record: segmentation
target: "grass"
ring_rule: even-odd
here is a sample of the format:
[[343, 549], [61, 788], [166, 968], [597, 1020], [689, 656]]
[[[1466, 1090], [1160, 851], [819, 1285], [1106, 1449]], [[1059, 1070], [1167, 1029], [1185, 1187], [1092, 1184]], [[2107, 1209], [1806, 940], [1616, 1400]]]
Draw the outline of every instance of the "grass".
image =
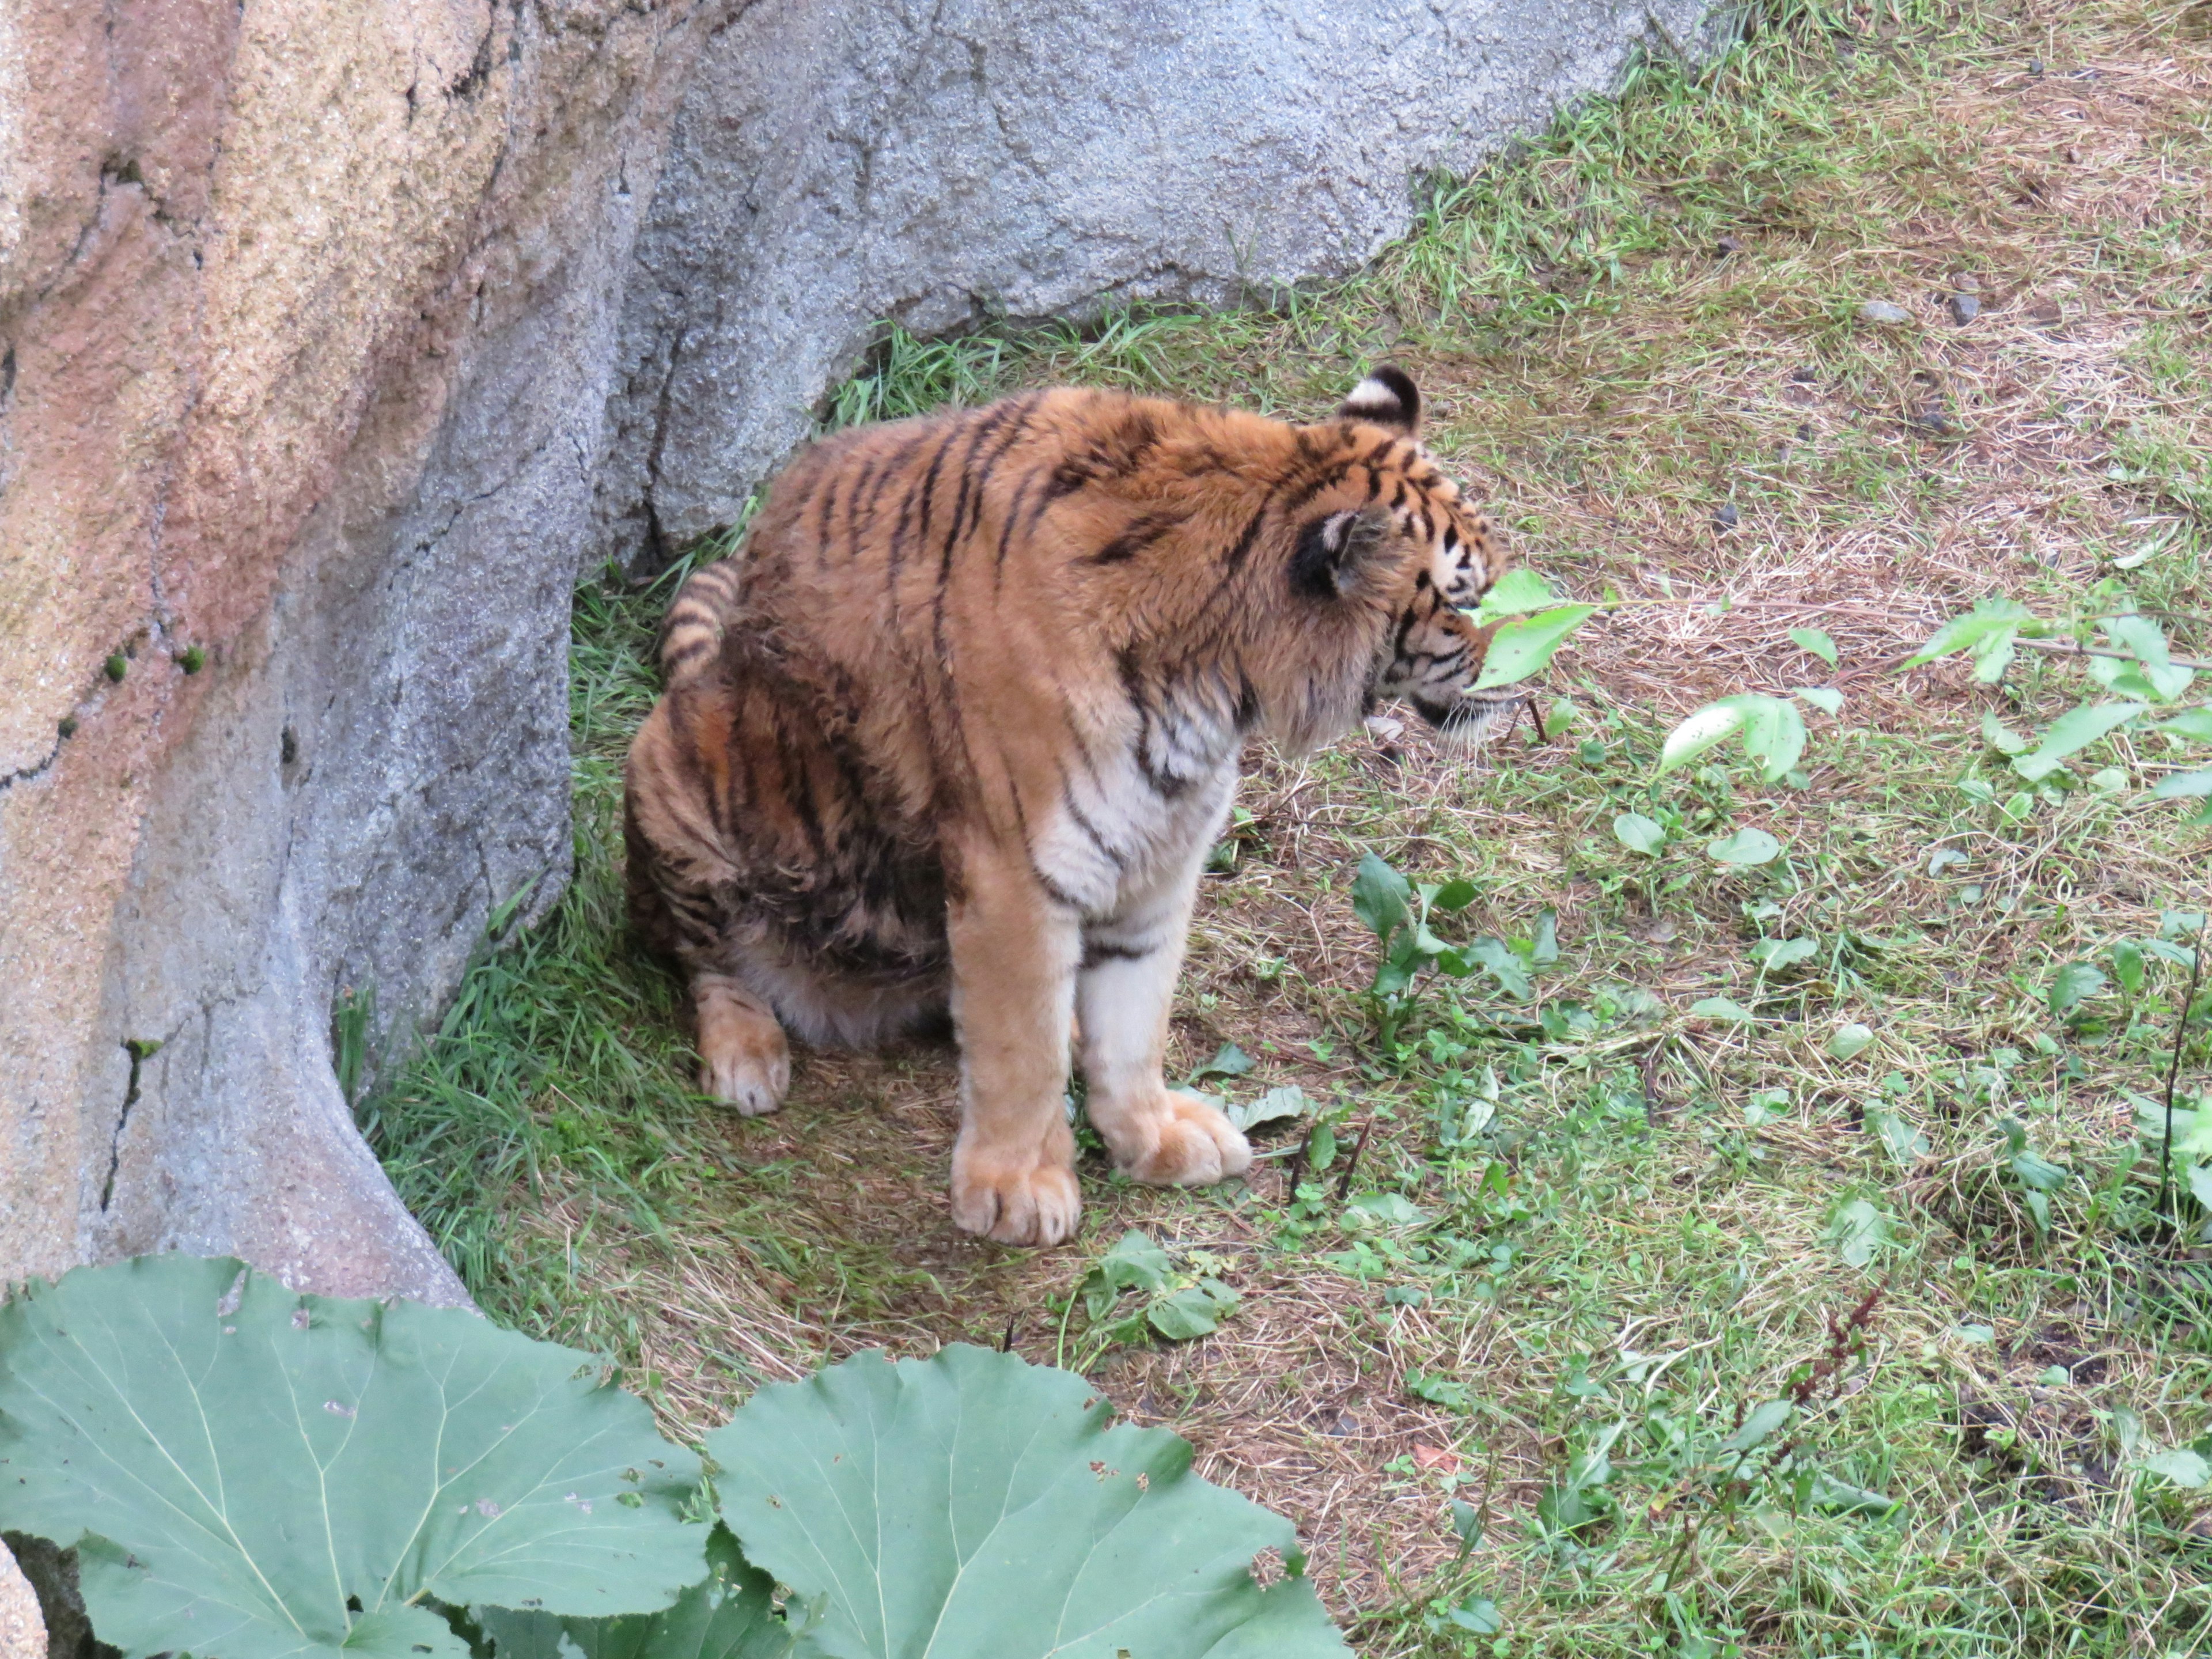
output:
[[[620, 922], [618, 757], [654, 694], [646, 646], [666, 591], [581, 590], [574, 635], [577, 876], [552, 918], [487, 955], [426, 1054], [363, 1113], [398, 1187], [495, 1317], [618, 1356], [675, 1428], [714, 1423], [748, 1390], [860, 1347], [983, 1340], [1085, 1363], [1124, 1413], [1189, 1436], [1206, 1470], [1296, 1517], [1326, 1599], [1365, 1655], [2161, 1656], [2212, 1652], [2212, 1510], [2133, 1464], [2212, 1430], [2212, 1261], [2160, 1227], [2130, 1095], [2155, 1095], [2174, 1036], [2179, 969], [2053, 1016], [2050, 977], [2205, 902], [2209, 842], [2165, 804], [2086, 781], [2114, 763], [2141, 783], [2172, 762], [2147, 744], [2104, 746], [2014, 817], [1960, 784], [2003, 777], [1980, 720], [2045, 721], [2076, 698], [2078, 665], [2028, 657], [1995, 690], [1953, 665], [1896, 669], [1943, 617], [1996, 591], [2059, 612], [2112, 581], [2164, 617], [2179, 653], [2212, 656], [2212, 421], [2206, 399], [2212, 8], [2142, 0], [1863, 0], [1796, 9], [1701, 78], [1660, 64], [1474, 179], [1437, 184], [1412, 234], [1354, 283], [1232, 314], [1121, 313], [1092, 329], [937, 343], [891, 337], [834, 418], [877, 418], [1049, 380], [1131, 386], [1310, 417], [1387, 355], [1424, 386], [1439, 456], [1501, 506], [1528, 562], [1576, 597], [1631, 599], [1554, 665], [1553, 737], [1465, 760], [1364, 735], [1301, 764], [1255, 755], [1232, 848], [1206, 886], [1176, 1024], [1175, 1066], [1193, 1071], [1234, 1042], [1254, 1069], [1206, 1085], [1239, 1100], [1294, 1083], [1319, 1107], [1335, 1152], [1278, 1125], [1249, 1184], [1199, 1194], [1141, 1190], [1085, 1162], [1085, 1231], [1067, 1249], [1005, 1253], [953, 1233], [941, 1197], [956, 1109], [947, 1051], [806, 1057], [783, 1113], [742, 1122], [693, 1095], [675, 985], [628, 947]], [[1475, 882], [1463, 932], [1528, 937], [1552, 910], [1560, 951], [1525, 1004], [1472, 979], [1430, 988], [1395, 1059], [1378, 1054], [1365, 999], [1372, 945], [1348, 904], [1351, 869], [1369, 848], [1418, 878]], [[1674, 719], [1718, 694], [1835, 685], [1844, 712], [1815, 719], [1801, 787], [1765, 787], [1722, 760], [1656, 780], [1656, 747]], [[1075, 1298], [1087, 1267], [1132, 1226], [1242, 1296], [1212, 1336], [1149, 1342], [1126, 1301], [1096, 1322]], [[1774, 864], [1731, 873], [1703, 845], [1747, 825], [1785, 843]], [[1632, 810], [1675, 829], [1656, 860], [1628, 852], [1609, 826]], [[1784, 1398], [1792, 1420], [1748, 1454], [1727, 1443]], [[2065, 1172], [2038, 1218], [2021, 1150]], [[1753, 946], [1802, 937], [1814, 956], [1769, 974]], [[1938, 305], [1973, 276], [1983, 314], [1955, 326]], [[1785, 636], [1810, 624], [1841, 647], [1835, 672]], [[1688, 1012], [1716, 994], [1747, 1007], [1747, 1024]], [[1905, 307], [1905, 326], [1863, 322], [1867, 300]], [[1856, 1023], [1872, 1040], [1840, 1060], [1831, 1038]], [[2206, 1086], [2202, 1026], [2182, 1085]]]

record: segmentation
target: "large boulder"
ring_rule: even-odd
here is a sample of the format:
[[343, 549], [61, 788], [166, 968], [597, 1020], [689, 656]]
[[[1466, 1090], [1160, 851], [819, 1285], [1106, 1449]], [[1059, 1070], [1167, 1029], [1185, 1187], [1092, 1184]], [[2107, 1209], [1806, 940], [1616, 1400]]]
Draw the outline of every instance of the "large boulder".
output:
[[674, 131], [624, 304], [623, 386], [601, 488], [603, 552], [624, 562], [667, 554], [738, 520], [750, 491], [811, 430], [827, 389], [854, 368], [883, 319], [927, 336], [996, 323], [1086, 316], [1130, 300], [1240, 302], [1310, 278], [1349, 274], [1407, 228], [1420, 179], [1468, 170], [1508, 137], [1541, 128], [1565, 104], [1616, 85], [1636, 50], [1696, 55], [1716, 46], [1734, 9], [1698, 0], [901, 0], [854, 7], [757, 0], [708, 41]]
[[159, 1248], [241, 1255], [311, 1290], [460, 1299], [462, 1290], [363, 1146], [332, 1072], [333, 1006], [373, 1007], [368, 1056], [392, 1053], [451, 992], [501, 906], [542, 914], [567, 870], [565, 621], [577, 570], [605, 556], [635, 563], [732, 520], [885, 316], [923, 331], [1092, 310], [1122, 297], [1214, 299], [1354, 266], [1408, 222], [1418, 174], [1458, 167], [1617, 77], [1638, 44], [1699, 50], [1706, 0], [939, 0], [832, 6], [803, 1], [145, 0], [118, 9], [38, 5], [0, 10], [0, 1280]]
[[386, 1029], [406, 1029], [453, 988], [494, 907], [526, 889], [550, 902], [566, 867], [565, 613], [590, 505], [629, 247], [696, 34], [690, 13], [612, 0], [489, 7], [471, 0], [149, 0], [118, 9], [38, 5], [0, 13], [0, 1278], [161, 1248], [243, 1255], [308, 1288], [460, 1299], [460, 1285], [395, 1200], [336, 1087], [330, 1046], [334, 995], [373, 993]]

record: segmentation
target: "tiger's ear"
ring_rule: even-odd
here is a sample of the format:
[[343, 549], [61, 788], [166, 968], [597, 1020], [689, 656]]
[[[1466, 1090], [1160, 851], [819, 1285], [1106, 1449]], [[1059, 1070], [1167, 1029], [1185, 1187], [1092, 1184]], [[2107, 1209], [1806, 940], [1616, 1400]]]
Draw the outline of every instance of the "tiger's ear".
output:
[[1310, 521], [1302, 529], [1290, 563], [1291, 580], [1297, 592], [1315, 599], [1334, 599], [1358, 590], [1380, 562], [1389, 520], [1387, 511], [1376, 507], [1362, 511], [1341, 510]]
[[1419, 392], [1410, 377], [1393, 365], [1379, 366], [1357, 386], [1337, 410], [1339, 418], [1359, 421], [1397, 431], [1408, 438], [1418, 434], [1422, 405]]

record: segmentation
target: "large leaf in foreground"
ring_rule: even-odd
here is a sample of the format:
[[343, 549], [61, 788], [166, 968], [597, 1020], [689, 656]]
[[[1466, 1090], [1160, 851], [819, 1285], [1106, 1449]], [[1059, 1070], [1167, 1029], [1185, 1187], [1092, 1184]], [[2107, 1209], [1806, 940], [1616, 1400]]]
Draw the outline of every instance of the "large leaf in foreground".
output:
[[1346, 1653], [1303, 1577], [1261, 1588], [1249, 1574], [1255, 1555], [1271, 1547], [1293, 1558], [1297, 1545], [1290, 1522], [1190, 1474], [1188, 1444], [1165, 1431], [1108, 1425], [1106, 1407], [1082, 1377], [974, 1347], [951, 1346], [928, 1361], [891, 1362], [869, 1352], [797, 1383], [762, 1389], [708, 1441], [723, 1514], [752, 1560], [793, 1591], [789, 1607], [807, 1620], [799, 1651], [845, 1658], [1113, 1659], [1122, 1651], [1147, 1659], [1315, 1659]]
[[96, 1634], [133, 1655], [174, 1650], [207, 1659], [289, 1659], [289, 1655], [466, 1653], [423, 1597], [599, 1615], [659, 1609], [704, 1574], [705, 1528], [680, 1522], [676, 1506], [698, 1478], [697, 1460], [662, 1441], [643, 1402], [598, 1382], [592, 1357], [505, 1332], [466, 1311], [300, 1296], [237, 1263], [171, 1255], [71, 1272], [53, 1285], [37, 1284], [0, 1309], [0, 1525], [80, 1547], [82, 1590]]
[[473, 1610], [498, 1659], [782, 1659], [792, 1649], [791, 1630], [772, 1610], [773, 1580], [748, 1564], [730, 1533], [717, 1526], [707, 1549], [711, 1575], [659, 1613], [593, 1620], [564, 1619], [550, 1613], [483, 1607]]

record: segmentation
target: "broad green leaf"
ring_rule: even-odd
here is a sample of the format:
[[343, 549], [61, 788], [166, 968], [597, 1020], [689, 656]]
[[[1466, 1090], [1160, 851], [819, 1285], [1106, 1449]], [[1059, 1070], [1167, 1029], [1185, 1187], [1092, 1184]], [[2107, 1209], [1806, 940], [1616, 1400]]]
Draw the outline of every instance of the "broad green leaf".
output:
[[[2172, 664], [2165, 632], [2148, 617], [2131, 615], [2107, 618], [2102, 627], [2115, 646], [2131, 653], [2155, 700], [2166, 702], [2181, 695], [2194, 680], [2194, 670]], [[2096, 662], [2111, 662], [2111, 659], [2098, 659]]]
[[2138, 1466], [2146, 1471], [2186, 1488], [2201, 1489], [2212, 1483], [2212, 1467], [2203, 1455], [2188, 1449], [2174, 1449], [2154, 1452], [2140, 1458]]
[[1981, 720], [1981, 732], [1991, 746], [2008, 757], [2021, 754], [2030, 747], [2030, 740], [2003, 724], [1994, 711], [1985, 711]]
[[1843, 694], [1832, 687], [1799, 687], [1793, 691], [1793, 696], [1832, 716], [1839, 714], [1844, 700]]
[[2146, 704], [2136, 702], [2081, 706], [2057, 719], [2045, 733], [2036, 751], [2013, 759], [2011, 767], [2028, 781], [2039, 781], [2053, 771], [2069, 757], [2107, 736], [2110, 732], [2145, 711]]
[[1478, 690], [1515, 684], [1544, 670], [1559, 647], [1598, 607], [1588, 605], [1571, 605], [1504, 623], [1491, 638], [1474, 690]]
[[1869, 1027], [1862, 1023], [1849, 1023], [1838, 1028], [1832, 1036], [1826, 1046], [1826, 1054], [1839, 1061], [1848, 1061], [1864, 1050], [1874, 1041], [1874, 1034]]
[[1212, 1332], [1239, 1299], [1237, 1293], [1218, 1281], [1209, 1279], [1156, 1301], [1147, 1309], [1147, 1322], [1158, 1334], [1170, 1340], [1188, 1340]]
[[1454, 1531], [1464, 1545], [1471, 1546], [1480, 1541], [1483, 1530], [1481, 1511], [1474, 1505], [1456, 1498], [1449, 1500], [1449, 1515]]
[[1374, 1192], [1358, 1194], [1351, 1200], [1347, 1207], [1371, 1223], [1393, 1226], [1417, 1224], [1427, 1219], [1427, 1214], [1399, 1193]]
[[1359, 920], [1379, 939], [1385, 939], [1407, 921], [1413, 894], [1407, 880], [1371, 850], [1363, 854], [1353, 882], [1352, 906]]
[[2130, 997], [2140, 994], [2145, 982], [2147, 969], [2144, 951], [2139, 945], [2130, 941], [2115, 943], [2110, 951], [2115, 975]]
[[2167, 701], [2166, 695], [2148, 677], [2140, 665], [2130, 659], [2120, 659], [2096, 654], [2087, 659], [2090, 677], [2114, 696], [2148, 703]]
[[[2039, 1194], [2058, 1190], [2068, 1181], [2067, 1170], [2036, 1155], [2030, 1145], [2025, 1126], [2015, 1117], [2008, 1116], [2001, 1120], [2000, 1127], [2008, 1139], [2008, 1170], [2029, 1191]], [[2047, 1223], [2047, 1212], [2039, 1207], [2039, 1218]]]
[[1820, 629], [1802, 628], [1789, 629], [1789, 638], [1802, 649], [1822, 659], [1833, 667], [1838, 665], [1838, 652], [1834, 641], [1828, 634]]
[[1235, 1078], [1245, 1075], [1253, 1070], [1255, 1063], [1235, 1042], [1225, 1042], [1221, 1044], [1213, 1058], [1191, 1074], [1190, 1081], [1194, 1083], [1212, 1077]]
[[1707, 854], [1720, 863], [1742, 866], [1756, 866], [1772, 861], [1782, 851], [1782, 843], [1769, 832], [1753, 827], [1741, 828], [1730, 836], [1708, 843]]
[[1479, 888], [1471, 881], [1461, 878], [1442, 884], [1436, 889], [1430, 898], [1431, 908], [1449, 913], [1462, 910], [1479, 896]]
[[2194, 951], [2187, 947], [2179, 946], [2162, 939], [2145, 939], [2140, 942], [2140, 948], [2146, 953], [2172, 963], [2185, 969], [2194, 966]]
[[1379, 994], [1393, 994], [1405, 988], [1429, 959], [1419, 950], [1413, 932], [1402, 928], [1395, 933], [1382, 962], [1378, 965], [1372, 988]]
[[1225, 1114], [1237, 1128], [1248, 1133], [1265, 1124], [1285, 1119], [1304, 1117], [1312, 1109], [1310, 1102], [1300, 1086], [1290, 1084], [1267, 1091], [1253, 1102], [1230, 1104]]
[[471, 1611], [495, 1646], [496, 1659], [784, 1659], [793, 1648], [793, 1631], [774, 1613], [774, 1581], [748, 1565], [726, 1528], [714, 1527], [707, 1550], [711, 1575], [660, 1613], [593, 1620], [480, 1607]]
[[1528, 962], [1534, 967], [1548, 967], [1557, 963], [1559, 955], [1557, 934], [1557, 918], [1555, 910], [1547, 907], [1539, 911], [1535, 931], [1530, 943]]
[[1747, 755], [1761, 763], [1763, 780], [1771, 784], [1780, 781], [1797, 763], [1806, 745], [1807, 735], [1802, 716], [1793, 703], [1784, 699], [1759, 696], [1748, 699], [1751, 705], [1744, 722], [1742, 739]]
[[1671, 732], [1662, 745], [1660, 774], [1675, 769], [1727, 738], [1740, 733], [1747, 755], [1761, 763], [1764, 781], [1775, 783], [1796, 765], [1804, 749], [1807, 736], [1801, 714], [1790, 701], [1757, 694], [1741, 694], [1715, 702], [1692, 712]]
[[600, 1382], [596, 1358], [504, 1331], [465, 1310], [300, 1296], [235, 1261], [162, 1254], [33, 1285], [0, 1310], [0, 1525], [80, 1547], [82, 1593], [96, 1631], [131, 1656], [179, 1649], [230, 1659], [466, 1650], [417, 1598], [593, 1616], [657, 1611], [704, 1577], [707, 1528], [679, 1521], [677, 1509], [699, 1478], [697, 1458], [660, 1439], [645, 1403]]
[[1869, 1109], [1866, 1115], [1868, 1122], [1874, 1127], [1893, 1161], [1902, 1166], [1910, 1167], [1930, 1150], [1929, 1143], [1923, 1133], [1894, 1110]]
[[1818, 953], [1818, 943], [1811, 938], [1801, 937], [1785, 940], [1763, 939], [1753, 945], [1749, 954], [1753, 962], [1772, 973], [1812, 958]]
[[1839, 1210], [1829, 1227], [1828, 1238], [1844, 1263], [1855, 1267], [1864, 1267], [1887, 1238], [1890, 1221], [1885, 1213], [1866, 1200], [1854, 1200]]
[[1450, 1609], [1448, 1616], [1452, 1624], [1477, 1635], [1496, 1637], [1503, 1629], [1502, 1616], [1494, 1600], [1485, 1597], [1474, 1597]]
[[1555, 605], [1555, 597], [1540, 575], [1525, 567], [1515, 567], [1497, 580], [1485, 593], [1472, 618], [1478, 626], [1506, 617], [1544, 610]]
[[1732, 698], [1705, 705], [1684, 718], [1670, 732], [1663, 744], [1659, 773], [1663, 774], [1681, 766], [1739, 731], [1746, 715], [1740, 699]]
[[1750, 1012], [1732, 1000], [1722, 995], [1698, 1000], [1690, 1006], [1689, 1013], [1698, 1018], [1720, 1019], [1740, 1024], [1753, 1023], [1754, 1018]]
[[1972, 647], [1993, 634], [2008, 629], [2016, 634], [2021, 624], [2033, 621], [2033, 612], [2017, 601], [2000, 596], [1979, 601], [1972, 612], [1948, 621], [1902, 667], [1911, 669]]
[[1417, 1397], [1457, 1410], [1468, 1410], [1473, 1403], [1464, 1384], [1451, 1377], [1424, 1371], [1418, 1368], [1409, 1368], [1406, 1374], [1407, 1388]]
[[1518, 1000], [1526, 1001], [1533, 993], [1527, 964], [1507, 945], [1494, 937], [1484, 936], [1439, 958], [1439, 965], [1447, 972], [1463, 978], [1479, 969], [1488, 973], [1504, 990]]
[[2020, 629], [2016, 624], [2006, 623], [1993, 629], [1974, 642], [1970, 648], [1974, 663], [1974, 677], [1979, 684], [1994, 684], [2000, 681], [2014, 658]]
[[2161, 779], [2152, 793], [2155, 799], [2188, 799], [2212, 795], [2212, 769], [2191, 773], [2172, 775]]
[[2054, 973], [2048, 994], [2048, 1004], [2052, 1015], [2063, 1017], [2086, 998], [2100, 994], [2106, 984], [2105, 974], [2093, 964], [2082, 962], [2069, 962], [2060, 965]]
[[1094, 1320], [1106, 1317], [1122, 1291], [1133, 1289], [1152, 1294], [1164, 1290], [1172, 1271], [1172, 1262], [1164, 1249], [1140, 1230], [1130, 1229], [1086, 1271], [1082, 1287], [1086, 1310]]
[[1793, 1417], [1795, 1408], [1790, 1401], [1778, 1400], [1765, 1402], [1752, 1411], [1740, 1428], [1722, 1443], [1725, 1449], [1741, 1453], [1755, 1449]]
[[1815, 1470], [1808, 1493], [1812, 1505], [1830, 1514], [1888, 1514], [1899, 1509], [1901, 1502], [1878, 1492], [1855, 1486]]
[[2158, 729], [2187, 739], [2212, 742], [2212, 707], [2201, 707], [2181, 711], [2172, 717], [2159, 722]]
[[1336, 1140], [1334, 1128], [1328, 1122], [1322, 1121], [1316, 1124], [1310, 1131], [1306, 1143], [1309, 1168], [1316, 1175], [1328, 1170], [1334, 1163], [1336, 1148]]
[[1645, 815], [1631, 812], [1617, 816], [1613, 823], [1613, 832], [1617, 841], [1630, 850], [1648, 856], [1656, 856], [1662, 851], [1666, 842], [1665, 832], [1659, 823]]
[[799, 1651], [838, 1659], [887, 1659], [926, 1654], [1111, 1659], [1122, 1651], [1152, 1659], [1310, 1659], [1347, 1654], [1303, 1576], [1261, 1588], [1249, 1569], [1262, 1549], [1297, 1555], [1291, 1523], [1191, 1474], [1188, 1443], [1164, 1430], [1108, 1425], [1109, 1409], [1085, 1378], [971, 1346], [952, 1346], [929, 1359], [894, 1362], [867, 1352], [800, 1382], [760, 1389], [708, 1442], [723, 1515], [751, 1561], [791, 1590], [793, 1604], [812, 1609]]

